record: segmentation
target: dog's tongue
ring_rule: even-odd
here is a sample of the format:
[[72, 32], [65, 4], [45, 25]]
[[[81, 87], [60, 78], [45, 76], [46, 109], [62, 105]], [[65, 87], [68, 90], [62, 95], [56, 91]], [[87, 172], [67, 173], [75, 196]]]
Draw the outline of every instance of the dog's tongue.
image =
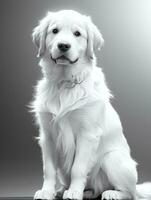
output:
[[56, 59], [57, 64], [61, 65], [65, 65], [69, 64], [69, 60], [64, 56], [59, 57], [57, 60]]
[[58, 61], [56, 61], [58, 65], [65, 65], [69, 64], [69, 61], [68, 60], [58, 59], [56, 60]]

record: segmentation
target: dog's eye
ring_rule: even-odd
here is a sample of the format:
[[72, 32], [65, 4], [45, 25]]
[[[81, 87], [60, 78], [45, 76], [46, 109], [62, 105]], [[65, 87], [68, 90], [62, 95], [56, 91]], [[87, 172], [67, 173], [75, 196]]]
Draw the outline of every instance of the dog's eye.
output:
[[81, 34], [79, 31], [75, 31], [74, 34], [77, 38], [78, 37], [82, 35]]
[[54, 28], [52, 31], [52, 33], [56, 34], [60, 31], [56, 28]]

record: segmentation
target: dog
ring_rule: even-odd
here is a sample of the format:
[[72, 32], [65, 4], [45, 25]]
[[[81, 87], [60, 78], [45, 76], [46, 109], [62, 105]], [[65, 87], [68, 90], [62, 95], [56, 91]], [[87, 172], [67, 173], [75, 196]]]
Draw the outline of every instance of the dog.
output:
[[112, 95], [107, 86], [104, 75], [100, 67], [97, 67], [95, 52], [103, 46], [104, 41], [101, 33], [89, 16], [84, 15], [72, 10], [62, 10], [55, 12], [50, 12], [42, 19], [34, 30], [32, 36], [38, 50], [39, 64], [42, 70], [43, 78], [37, 84], [35, 91], [34, 98], [31, 104], [31, 109], [35, 116], [36, 122], [39, 128], [39, 135], [38, 140], [42, 153], [44, 180], [42, 188], [35, 193], [34, 199], [43, 199], [50, 200], [59, 197], [65, 199], [72, 199], [95, 198], [101, 194], [102, 200], [121, 199], [151, 198], [151, 183], [137, 184], [137, 171], [136, 169], [137, 163], [132, 159], [129, 146], [123, 132], [119, 116], [112, 106], [110, 102]]

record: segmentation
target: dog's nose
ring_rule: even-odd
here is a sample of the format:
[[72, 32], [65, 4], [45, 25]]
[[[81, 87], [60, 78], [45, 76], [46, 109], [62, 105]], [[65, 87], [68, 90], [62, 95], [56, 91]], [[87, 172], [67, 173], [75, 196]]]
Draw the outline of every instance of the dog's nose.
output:
[[70, 44], [66, 43], [59, 43], [58, 46], [59, 50], [63, 52], [65, 52], [69, 50], [71, 46]]

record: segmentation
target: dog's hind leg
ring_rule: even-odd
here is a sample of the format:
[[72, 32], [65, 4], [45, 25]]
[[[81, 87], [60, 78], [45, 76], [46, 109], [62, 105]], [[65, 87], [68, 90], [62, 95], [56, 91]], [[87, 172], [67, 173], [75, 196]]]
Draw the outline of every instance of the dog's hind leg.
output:
[[104, 191], [102, 195], [102, 199], [108, 199], [106, 200], [113, 199], [136, 199], [136, 185], [137, 179], [136, 162], [132, 160], [132, 159], [128, 153], [123, 153], [120, 151], [112, 151], [114, 152], [110, 152], [105, 155], [104, 156], [102, 163], [102, 168], [106, 174], [110, 183], [111, 183], [115, 190], [108, 190]]

